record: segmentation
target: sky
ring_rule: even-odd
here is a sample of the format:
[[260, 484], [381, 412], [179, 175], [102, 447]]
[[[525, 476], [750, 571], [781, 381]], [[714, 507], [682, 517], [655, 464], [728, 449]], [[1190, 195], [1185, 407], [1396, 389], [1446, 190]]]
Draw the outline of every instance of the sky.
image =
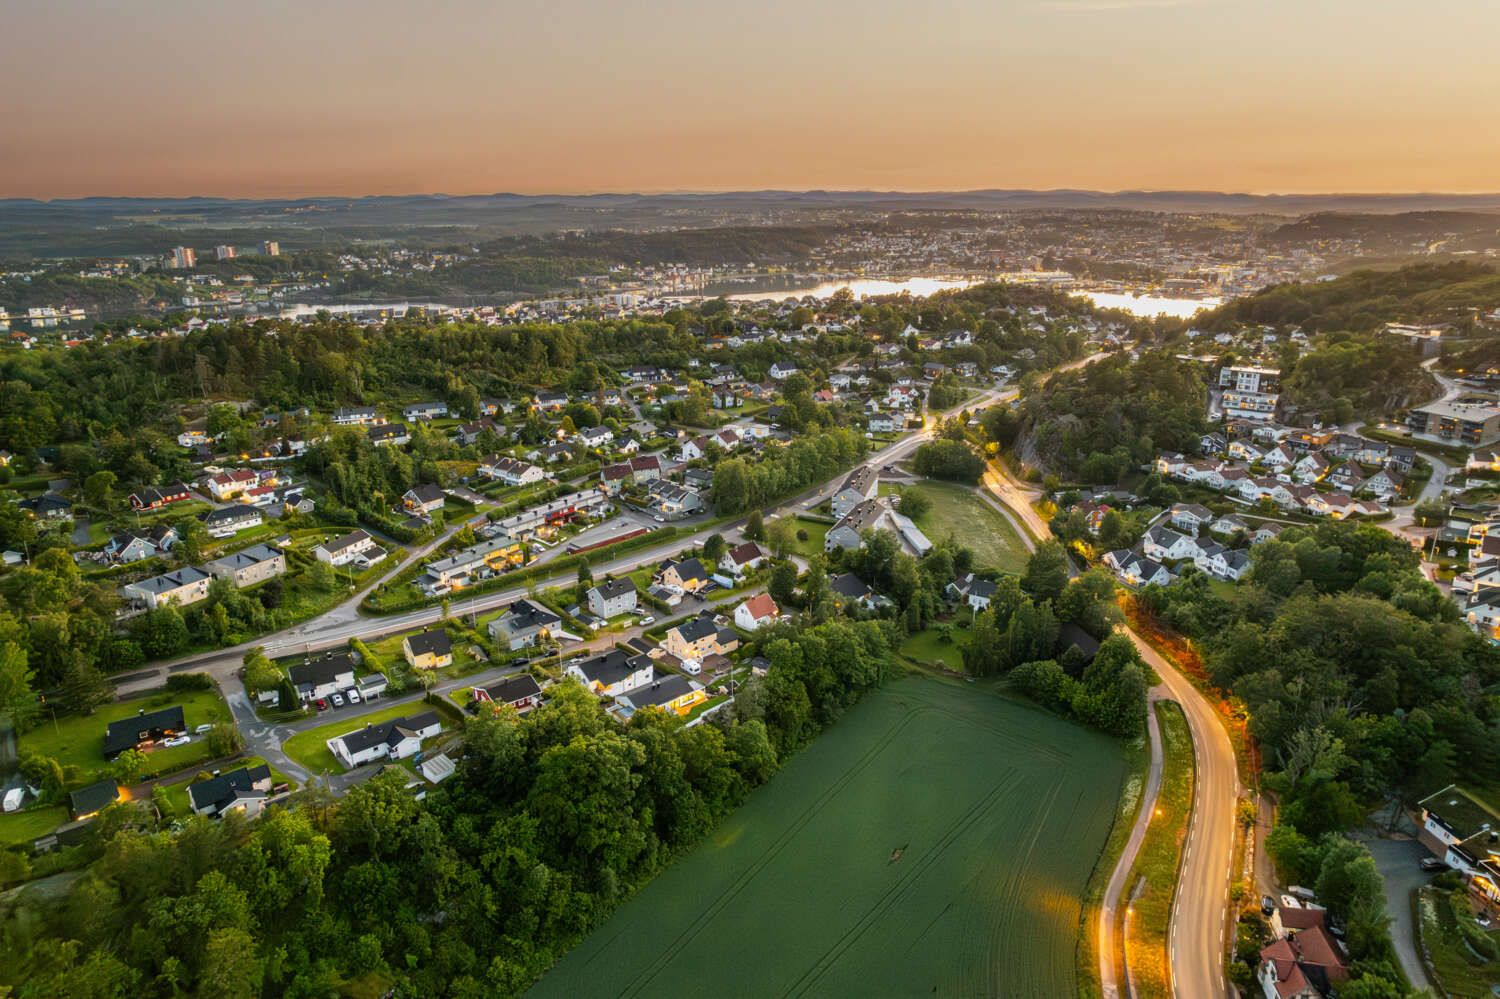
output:
[[8, 75], [0, 111], [0, 197], [187, 196], [287, 197], [427, 193], [569, 193], [790, 189], [961, 190], [984, 188], [1183, 189], [1287, 193], [1500, 191], [1500, 2], [1484, 0], [660, 0], [643, 5], [606, 0], [5, 0]]

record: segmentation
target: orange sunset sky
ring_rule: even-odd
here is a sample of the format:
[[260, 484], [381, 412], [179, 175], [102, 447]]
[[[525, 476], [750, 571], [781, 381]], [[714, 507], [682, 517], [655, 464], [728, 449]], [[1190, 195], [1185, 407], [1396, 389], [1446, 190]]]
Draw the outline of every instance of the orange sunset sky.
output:
[[314, 0], [239, 3], [172, 0], [11, 0], [5, 6], [8, 98], [1, 104], [0, 197], [219, 195], [257, 197], [365, 194], [783, 189], [1168, 188], [1269, 192], [1500, 191], [1500, 4], [1497, 0], [944, 0], [765, 0], [757, 4], [683, 0], [638, 4], [584, 0]]

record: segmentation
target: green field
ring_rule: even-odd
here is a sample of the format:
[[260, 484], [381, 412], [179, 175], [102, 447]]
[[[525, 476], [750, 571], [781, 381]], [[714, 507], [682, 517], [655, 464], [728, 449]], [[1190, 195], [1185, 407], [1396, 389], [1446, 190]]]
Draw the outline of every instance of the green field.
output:
[[1022, 572], [1029, 554], [1025, 543], [1009, 520], [983, 500], [972, 490], [952, 484], [924, 481], [904, 488], [925, 494], [932, 502], [932, 508], [916, 520], [918, 527], [935, 543], [950, 537], [973, 550], [977, 564], [1010, 573]]
[[906, 677], [873, 694], [798, 756], [703, 842], [639, 892], [534, 987], [532, 996], [864, 996], [963, 995], [1059, 996], [1076, 994], [1075, 957], [1082, 892], [1110, 829], [1124, 769], [1116, 743], [976, 685], [927, 677]]

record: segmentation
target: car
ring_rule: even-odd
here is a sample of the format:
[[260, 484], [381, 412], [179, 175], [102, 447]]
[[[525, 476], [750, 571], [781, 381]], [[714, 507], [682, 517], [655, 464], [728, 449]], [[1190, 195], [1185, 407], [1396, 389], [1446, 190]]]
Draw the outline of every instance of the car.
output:
[[1261, 899], [1261, 910], [1264, 915], [1269, 916], [1273, 914], [1277, 906], [1276, 900], [1271, 895], [1263, 895]]
[[653, 520], [658, 523], [664, 523], [664, 517], [660, 515], [653, 516]]
[[647, 615], [639, 619], [638, 625], [643, 626], [648, 626], [654, 624], [655, 620], [654, 616]]
[[214, 726], [210, 723], [205, 723], [197, 726], [193, 731], [197, 734], [202, 734], [211, 731]]
[[182, 735], [166, 739], [163, 744], [164, 746], [170, 748], [185, 745], [191, 741], [189, 736]]
[[359, 703], [360, 697], [358, 690], [352, 688], [345, 693], [345, 695], [351, 704]]
[[1437, 872], [1449, 870], [1449, 865], [1442, 860], [1436, 857], [1425, 857], [1420, 862], [1420, 869], [1427, 872]]
[[344, 698], [338, 693], [334, 693], [330, 695], [330, 699], [335, 707], [342, 707], [344, 704]]
[[687, 660], [683, 662], [683, 669], [688, 673], [694, 675], [701, 673], [702, 667], [698, 661], [694, 660]]
[[324, 699], [320, 698], [315, 701], [316, 708], [320, 711], [328, 709], [328, 702]]
[[1294, 896], [1287, 894], [1280, 895], [1281, 908], [1298, 909], [1303, 907], [1302, 902]]

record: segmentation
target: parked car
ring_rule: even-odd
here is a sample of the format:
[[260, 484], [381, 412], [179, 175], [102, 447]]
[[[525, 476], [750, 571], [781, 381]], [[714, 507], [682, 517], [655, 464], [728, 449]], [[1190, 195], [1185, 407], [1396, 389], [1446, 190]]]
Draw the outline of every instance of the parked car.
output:
[[515, 656], [510, 662], [509, 665], [513, 667], [522, 666], [526, 665], [529, 661], [529, 658], [525, 655]]
[[320, 711], [328, 709], [328, 705], [325, 699], [320, 698], [315, 701], [316, 708]]
[[360, 703], [360, 695], [357, 689], [351, 689], [346, 692], [346, 696], [351, 704]]
[[345, 704], [343, 697], [338, 693], [336, 692], [330, 695], [330, 699], [335, 707], [341, 707]]
[[638, 624], [641, 626], [648, 626], [654, 624], [655, 620], [654, 616], [647, 615], [639, 619]]
[[1287, 894], [1283, 894], [1280, 898], [1282, 908], [1303, 908], [1302, 902], [1294, 896]]
[[209, 723], [201, 724], [194, 729], [195, 734], [201, 734], [206, 733], [212, 730], [213, 725]]
[[1271, 895], [1263, 895], [1261, 901], [1261, 910], [1264, 915], [1269, 916], [1273, 914], [1277, 906], [1276, 901]]
[[181, 735], [165, 740], [163, 745], [168, 748], [186, 745], [191, 741], [189, 736], [185, 735]]
[[1420, 869], [1427, 872], [1439, 872], [1448, 870], [1449, 866], [1446, 862], [1436, 857], [1425, 857], [1420, 862]]
[[683, 662], [683, 669], [688, 673], [694, 675], [701, 673], [702, 667], [700, 663], [694, 660], [688, 660]]

